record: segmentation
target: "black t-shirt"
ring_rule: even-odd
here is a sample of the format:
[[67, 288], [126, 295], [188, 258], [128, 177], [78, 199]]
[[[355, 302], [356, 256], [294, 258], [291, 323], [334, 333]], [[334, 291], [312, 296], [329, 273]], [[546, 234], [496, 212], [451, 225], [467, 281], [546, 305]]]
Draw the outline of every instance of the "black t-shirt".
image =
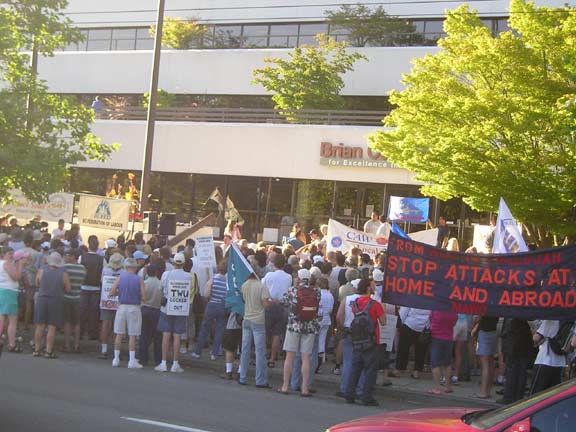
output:
[[438, 228], [437, 245], [437, 247], [442, 247], [442, 246], [444, 239], [449, 237], [450, 230], [448, 226], [444, 225], [440, 225], [436, 228]]
[[497, 330], [497, 327], [499, 318], [497, 317], [496, 317], [482, 316], [479, 322], [479, 328], [481, 331], [488, 332], [492, 332]]

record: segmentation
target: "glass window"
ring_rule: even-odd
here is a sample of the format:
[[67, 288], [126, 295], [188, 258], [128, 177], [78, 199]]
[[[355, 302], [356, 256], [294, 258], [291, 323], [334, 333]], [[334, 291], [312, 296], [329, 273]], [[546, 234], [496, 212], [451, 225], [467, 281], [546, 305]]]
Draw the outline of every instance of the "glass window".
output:
[[561, 401], [547, 407], [533, 415], [531, 419], [531, 431], [546, 432], [570, 432], [574, 430], [574, 424], [576, 421], [576, 398], [572, 397]]
[[132, 39], [132, 40], [127, 39], [125, 40], [113, 40], [112, 47], [113, 50], [135, 50], [136, 40]]
[[138, 28], [137, 31], [137, 35], [138, 39], [144, 39], [148, 38], [152, 39], [152, 37], [150, 33], [148, 28]]
[[134, 40], [136, 37], [136, 29], [114, 29], [113, 32], [113, 39], [129, 39]]
[[299, 33], [301, 37], [303, 35], [306, 36], [314, 36], [321, 33], [328, 33], [328, 24], [322, 23], [313, 23], [309, 24], [300, 24], [300, 29]]
[[296, 46], [298, 38], [297, 36], [269, 36], [269, 47], [274, 48], [282, 48], [286, 47], [291, 48]]
[[426, 21], [425, 24], [425, 32], [428, 33], [443, 33], [443, 21], [438, 20], [436, 21]]
[[138, 39], [136, 43], [136, 49], [139, 50], [152, 50], [154, 47], [154, 40], [152, 39]]
[[111, 38], [112, 33], [112, 29], [90, 29], [88, 33], [88, 39], [91, 40], [110, 40]]
[[498, 33], [510, 30], [509, 24], [507, 19], [498, 19], [496, 22], [496, 30]]
[[269, 210], [273, 213], [279, 213], [282, 215], [290, 215], [291, 211], [292, 192], [293, 180], [287, 179], [273, 178], [270, 185], [271, 195]]
[[416, 32], [420, 33], [424, 33], [425, 25], [425, 21], [412, 21], [412, 25], [414, 26]]
[[317, 45], [317, 41], [315, 38], [315, 36], [304, 36], [300, 35], [298, 42], [298, 46], [308, 45], [315, 46]]
[[329, 34], [332, 35], [346, 35], [350, 33], [350, 30], [345, 28], [334, 25], [330, 25], [329, 28]]
[[245, 25], [244, 27], [243, 25], [243, 30], [242, 35], [245, 36], [267, 36], [269, 31], [269, 26], [267, 25]]
[[87, 50], [90, 51], [103, 51], [110, 50], [111, 48], [111, 40], [89, 40], [87, 46]]
[[242, 28], [241, 26], [217, 26], [215, 31], [214, 46], [224, 48], [239, 48], [242, 43], [242, 38], [241, 34]]
[[268, 46], [268, 37], [266, 36], [243, 36], [241, 41], [242, 43], [242, 47], [251, 48], [257, 47], [264, 48]]
[[270, 25], [270, 36], [298, 36], [298, 24], [282, 24], [280, 25]]

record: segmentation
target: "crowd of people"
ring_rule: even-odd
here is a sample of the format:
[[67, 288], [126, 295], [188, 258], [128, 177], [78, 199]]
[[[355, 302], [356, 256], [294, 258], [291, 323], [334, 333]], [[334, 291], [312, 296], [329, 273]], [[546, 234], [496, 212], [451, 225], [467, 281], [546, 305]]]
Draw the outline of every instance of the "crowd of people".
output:
[[[189, 355], [193, 361], [206, 354], [213, 360], [225, 355], [225, 368], [222, 378], [246, 385], [252, 363], [257, 388], [269, 388], [269, 370], [283, 359], [283, 382], [276, 390], [283, 395], [297, 392], [304, 398], [315, 394], [314, 376], [321, 371], [342, 376], [338, 393], [346, 402], [377, 406], [373, 391], [381, 374], [380, 385], [390, 385], [395, 377], [406, 375], [421, 380], [423, 372], [431, 370], [433, 381], [429, 395], [452, 393], [460, 380], [474, 374], [482, 376], [477, 398], [491, 398], [493, 383], [503, 385], [501, 403], [510, 403], [524, 398], [530, 366], [533, 372], [529, 393], [536, 393], [561, 382], [570, 358], [566, 351], [558, 351], [556, 345], [576, 346], [574, 323], [554, 320], [533, 321], [485, 316], [480, 317], [396, 306], [383, 302], [382, 291], [386, 269], [386, 252], [371, 257], [355, 247], [345, 253], [326, 251], [327, 225], [306, 232], [296, 223], [284, 245], [253, 244], [241, 237], [240, 228], [232, 222], [227, 227], [222, 244], [215, 246], [216, 268], [206, 268], [196, 259], [193, 239], [173, 250], [155, 237], [146, 242], [141, 232], [128, 241], [123, 237], [106, 240], [102, 246], [95, 235], [89, 236], [85, 245], [76, 224], [66, 231], [64, 221], [50, 234], [38, 226], [19, 227], [17, 221], [5, 225], [0, 236], [0, 333], [9, 352], [22, 353], [25, 347], [18, 335], [18, 325], [27, 329], [33, 319], [35, 328], [31, 346], [34, 357], [57, 358], [56, 336], [59, 328], [64, 332], [59, 352], [80, 353], [84, 339], [101, 341], [99, 357], [119, 368], [123, 343], [128, 339], [128, 368], [154, 367], [155, 371], [181, 373], [180, 356]], [[227, 262], [233, 242], [248, 261], [252, 272], [240, 288], [244, 310], [231, 310], [228, 302]], [[170, 286], [186, 286], [189, 293], [189, 312], [185, 315], [172, 313], [167, 304]], [[438, 246], [458, 251], [458, 241], [444, 228], [438, 230]], [[374, 233], [385, 228], [375, 213], [364, 229]], [[114, 333], [113, 351], [108, 349]]]

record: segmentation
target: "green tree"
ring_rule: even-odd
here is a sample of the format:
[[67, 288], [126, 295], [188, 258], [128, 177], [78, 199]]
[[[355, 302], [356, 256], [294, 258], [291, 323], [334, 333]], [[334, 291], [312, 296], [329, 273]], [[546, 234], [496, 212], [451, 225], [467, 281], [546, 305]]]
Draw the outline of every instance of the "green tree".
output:
[[[190, 49], [204, 46], [204, 40], [207, 34], [208, 29], [205, 25], [198, 24], [197, 19], [191, 18], [184, 20], [180, 18], [174, 18], [166, 17], [163, 29], [163, 38], [162, 42], [164, 46], [175, 49]], [[156, 31], [156, 26], [151, 26], [149, 31], [152, 36], [154, 36]]]
[[421, 35], [414, 35], [415, 27], [407, 21], [387, 14], [382, 6], [371, 8], [365, 5], [359, 4], [355, 6], [349, 5], [342, 5], [338, 10], [325, 12], [332, 29], [343, 30], [348, 34], [348, 40], [351, 46], [359, 47], [370, 46], [385, 46], [404, 45], [416, 36]]
[[[361, 59], [367, 60], [364, 55], [354, 52], [347, 52], [345, 42], [337, 42], [331, 38], [319, 33], [316, 37], [318, 43], [318, 47], [311, 46], [297, 47], [289, 55], [289, 59], [277, 58], [269, 58], [264, 61], [273, 65], [252, 71], [254, 78], [252, 83], [261, 85], [268, 91], [273, 93], [272, 98], [277, 108], [288, 113], [292, 111], [306, 109], [337, 109], [343, 107], [343, 100], [340, 93], [344, 85], [341, 75], [352, 70], [355, 62]], [[295, 116], [288, 114], [287, 118], [292, 121], [299, 121]]]
[[[176, 106], [177, 96], [162, 89], [158, 89], [157, 93], [156, 106], [159, 108], [173, 107]], [[149, 93], [145, 93], [143, 96], [142, 103], [143, 107], [148, 108], [149, 102]]]
[[499, 196], [504, 197], [516, 218], [525, 223], [546, 228], [557, 234], [576, 234], [575, 208], [576, 200], [576, 152], [574, 131], [575, 119], [573, 105], [575, 81], [566, 60], [576, 52], [576, 15], [573, 8], [537, 8], [520, 0], [511, 0], [509, 24], [512, 30], [494, 36], [481, 22], [477, 14], [464, 5], [448, 13], [444, 26], [447, 36], [439, 42], [440, 52], [415, 60], [413, 70], [403, 78], [405, 90], [391, 93], [390, 101], [397, 106], [385, 120], [385, 125], [395, 129], [378, 131], [370, 136], [371, 146], [395, 163], [416, 173], [418, 179], [427, 184], [421, 188], [424, 194], [446, 200], [453, 197], [461, 197], [473, 208], [480, 211], [497, 211]]
[[0, 91], [0, 200], [10, 199], [9, 190], [20, 189], [29, 199], [42, 202], [49, 194], [62, 190], [66, 186], [70, 166], [89, 159], [104, 160], [115, 149], [115, 145], [105, 145], [89, 130], [95, 114], [90, 109], [79, 104], [72, 98], [48, 93], [46, 83], [36, 76], [30, 62], [30, 52], [36, 50], [40, 56], [51, 56], [56, 49], [79, 40], [80, 34], [60, 12], [68, 3], [64, 0], [11, 0], [3, 3], [0, 9], [0, 75], [5, 84]]

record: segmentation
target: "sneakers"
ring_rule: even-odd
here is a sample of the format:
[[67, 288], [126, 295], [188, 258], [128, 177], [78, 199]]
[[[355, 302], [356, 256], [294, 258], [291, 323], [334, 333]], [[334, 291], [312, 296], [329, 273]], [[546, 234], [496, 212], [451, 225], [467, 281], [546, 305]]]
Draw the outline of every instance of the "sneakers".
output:
[[192, 358], [196, 359], [200, 359], [201, 357], [200, 355], [194, 352], [192, 352], [191, 355]]
[[129, 361], [128, 366], [126, 366], [130, 369], [140, 369], [144, 367], [136, 360], [132, 360], [134, 361]]
[[452, 375], [451, 380], [452, 385], [458, 385], [459, 383], [459, 378], [457, 376], [453, 376]]
[[165, 364], [163, 363], [162, 363], [158, 365], [154, 368], [155, 371], [160, 372], [167, 372], [167, 368]]
[[119, 367], [120, 362], [119, 359], [115, 358], [114, 358], [112, 362], [112, 366], [115, 367]]
[[234, 377], [232, 372], [228, 372], [230, 373], [225, 373], [219, 376], [223, 379], [227, 380], [232, 381]]
[[440, 384], [441, 386], [445, 386], [446, 384], [446, 379], [443, 375], [440, 381]]
[[97, 357], [97, 359], [106, 360], [108, 359], [108, 353], [100, 353]]
[[333, 370], [333, 374], [336, 375], [341, 375], [341, 371], [340, 367], [336, 366]]
[[180, 353], [180, 354], [184, 355], [188, 353], [187, 348], [185, 347], [181, 347], [179, 351]]
[[175, 373], [182, 373], [185, 371], [177, 364], [173, 364], [170, 370], [170, 372]]
[[217, 359], [216, 356], [212, 355], [211, 354], [210, 359], [211, 361], [215, 361]]

